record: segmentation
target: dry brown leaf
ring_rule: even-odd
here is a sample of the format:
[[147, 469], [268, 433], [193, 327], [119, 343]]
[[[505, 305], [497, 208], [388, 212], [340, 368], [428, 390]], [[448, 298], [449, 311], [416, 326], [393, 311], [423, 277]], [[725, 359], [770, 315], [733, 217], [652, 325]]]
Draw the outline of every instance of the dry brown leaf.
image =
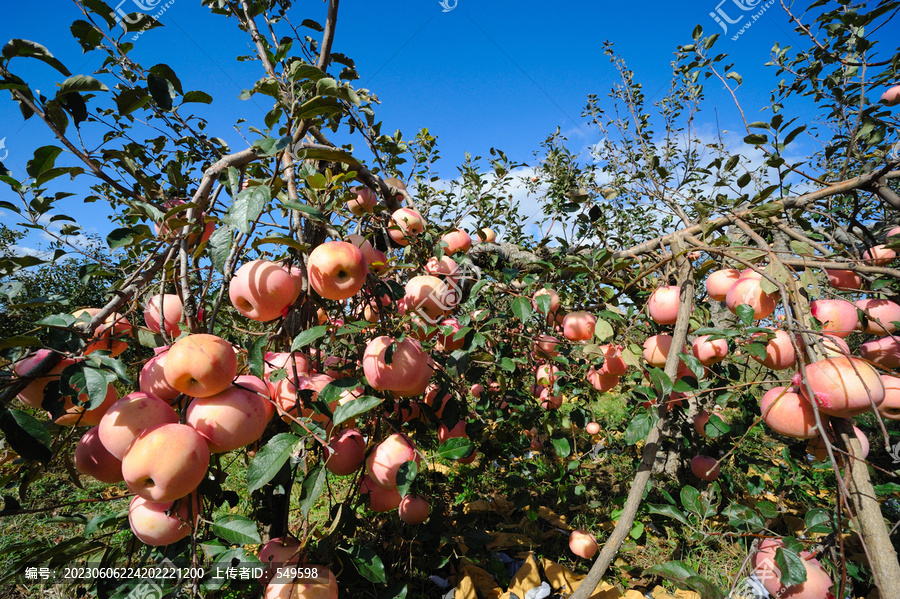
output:
[[446, 465], [434, 462], [433, 460], [425, 460], [425, 465], [426, 469], [429, 469], [446, 475], [452, 473], [452, 468]]
[[[466, 558], [462, 558], [461, 563], [462, 578], [460, 582], [468, 579], [483, 599], [498, 599], [502, 596], [502, 591], [493, 578], [488, 572], [476, 566]], [[475, 595], [472, 595], [472, 599], [475, 599]], [[459, 590], [455, 596], [458, 597]]]
[[[576, 574], [564, 566], [543, 558], [542, 563], [547, 580], [551, 587], [555, 590], [560, 590], [565, 595], [575, 591], [578, 588], [585, 576]], [[589, 599], [622, 599], [621, 593], [614, 587], [605, 582], [601, 582]], [[642, 596], [638, 595], [639, 599], [644, 599]]]
[[555, 527], [569, 531], [572, 529], [567, 524], [565, 516], [561, 516], [557, 514], [550, 509], [542, 505], [538, 510], [539, 516]]
[[529, 554], [525, 562], [519, 569], [513, 577], [509, 585], [509, 589], [503, 599], [508, 599], [511, 593], [515, 593], [519, 597], [525, 597], [526, 592], [536, 587], [540, 586], [542, 582], [537, 562], [535, 560], [533, 554]]
[[645, 599], [645, 596], [641, 592], [631, 589], [633, 590], [627, 590], [623, 598], [624, 599]]
[[455, 599], [478, 599], [474, 583], [466, 571], [461, 573], [460, 579], [455, 589], [455, 593], [454, 595]]
[[667, 592], [662, 586], [656, 586], [651, 593], [652, 597], [655, 599], [676, 599], [672, 595]]
[[702, 599], [700, 595], [694, 591], [682, 590], [676, 590], [673, 596], [677, 599]]
[[511, 533], [489, 533], [494, 537], [492, 541], [486, 545], [486, 549], [513, 548], [524, 548], [531, 549], [534, 545], [532, 538], [526, 535]]

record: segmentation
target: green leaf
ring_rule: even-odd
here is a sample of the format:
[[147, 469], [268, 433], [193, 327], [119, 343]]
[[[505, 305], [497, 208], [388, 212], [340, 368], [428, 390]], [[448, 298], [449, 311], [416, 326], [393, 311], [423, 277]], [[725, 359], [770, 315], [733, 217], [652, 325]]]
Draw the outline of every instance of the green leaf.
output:
[[102, 43], [102, 35], [92, 24], [84, 20], [75, 20], [69, 28], [74, 38], [77, 39], [82, 48], [83, 53], [93, 50]]
[[267, 203], [271, 200], [271, 189], [267, 186], [259, 185], [249, 187], [238, 194], [229, 210], [229, 215], [232, 223], [243, 233], [247, 235], [251, 234], [252, 227], [251, 226], [260, 216]]
[[780, 578], [782, 585], [789, 588], [795, 585], [799, 585], [805, 582], [807, 578], [807, 573], [804, 561], [796, 552], [791, 550], [786, 547], [778, 548], [775, 554], [775, 563], [781, 574]]
[[14, 451], [24, 459], [46, 461], [51, 458], [51, 436], [42, 423], [24, 411], [0, 407], [0, 429], [4, 434], [6, 440]]
[[767, 135], [763, 134], [751, 134], [746, 136], [743, 140], [746, 143], [750, 145], [760, 145], [768, 141]]
[[83, 0], [84, 6], [92, 12], [105, 20], [110, 29], [116, 25], [116, 13], [111, 7], [101, 0]]
[[710, 438], [717, 438], [730, 432], [730, 426], [726, 423], [716, 414], [712, 414], [704, 427], [705, 434]]
[[563, 458], [568, 457], [571, 453], [571, 446], [569, 440], [566, 438], [554, 438], [550, 440], [554, 450], [558, 457]]
[[765, 524], [762, 518], [753, 510], [746, 506], [738, 504], [731, 504], [725, 509], [723, 513], [728, 519], [729, 525], [735, 528], [750, 531], [762, 530]]
[[161, 63], [154, 66], [149, 69], [151, 73], [170, 82], [174, 88], [179, 94], [183, 93], [182, 84], [172, 68], [163, 63]]
[[42, 173], [52, 168], [58, 155], [62, 152], [62, 148], [47, 145], [39, 148], [34, 151], [33, 158], [26, 163], [26, 171], [30, 177], [37, 177]]
[[211, 104], [213, 101], [213, 97], [205, 92], [194, 90], [196, 91], [190, 91], [183, 95], [182, 103], [198, 103]]
[[301, 439], [296, 435], [289, 433], [281, 433], [272, 437], [257, 453], [248, 467], [247, 474], [248, 491], [252, 492], [261, 488], [274, 478], [293, 453], [294, 448]]
[[545, 293], [545, 294], [536, 295], [534, 300], [540, 313], [545, 314], [549, 312], [552, 299], [550, 295]]
[[350, 401], [338, 406], [334, 411], [332, 420], [335, 426], [336, 426], [350, 419], [365, 413], [380, 405], [384, 400], [380, 398], [372, 396], [363, 396]]
[[57, 93], [57, 96], [72, 92], [91, 92], [98, 91], [109, 92], [108, 87], [100, 81], [90, 76], [82, 75], [76, 75], [66, 79], [60, 84], [60, 88]]
[[663, 397], [668, 398], [673, 389], [673, 383], [664, 370], [652, 366], [649, 371], [651, 381], [659, 397]]
[[676, 507], [671, 505], [647, 504], [648, 510], [651, 514], [657, 514], [673, 518], [685, 524], [689, 523], [684, 513]]
[[[818, 534], [816, 533], [828, 534], [833, 531], [832, 518], [829, 512], [820, 508], [809, 509], [805, 517], [805, 522], [808, 534]], [[888, 483], [897, 486], [896, 483]], [[876, 486], [876, 494], [878, 492]]]
[[248, 357], [249, 367], [252, 375], [262, 379], [264, 375], [264, 351], [268, 342], [268, 333], [255, 339], [248, 350]]
[[611, 324], [604, 319], [598, 318], [594, 328], [594, 336], [601, 342], [608, 340], [613, 336], [614, 330]]
[[736, 307], [736, 314], [741, 321], [746, 325], [749, 326], [753, 323], [755, 316], [755, 311], [753, 307], [749, 305], [745, 304], [741, 304]]
[[876, 485], [874, 489], [877, 495], [885, 495], [900, 492], [900, 484], [894, 483], [884, 483], [886, 484]]
[[733, 71], [732, 71], [728, 73], [727, 73], [725, 77], [727, 79], [731, 79], [736, 81], [739, 86], [742, 82], [742, 78], [737, 72]]
[[155, 75], [151, 72], [147, 76], [148, 89], [152, 98], [163, 111], [170, 111], [173, 107], [173, 103], [176, 96], [174, 85], [165, 78]]
[[134, 238], [138, 233], [134, 229], [128, 228], [116, 228], [107, 235], [107, 243], [110, 249], [115, 249], [129, 245], [134, 242]]
[[643, 575], [653, 575], [660, 576], [679, 583], [679, 586], [686, 586], [690, 589], [696, 591], [705, 599], [724, 599], [724, 593], [709, 581], [700, 575], [693, 569], [684, 562], [676, 561], [671, 561], [661, 564], [655, 565], [643, 571]]
[[386, 583], [386, 577], [384, 564], [377, 554], [371, 548], [357, 545], [345, 550], [349, 555], [360, 575], [372, 582], [378, 584], [382, 584]]
[[463, 459], [471, 456], [475, 448], [473, 442], [466, 438], [457, 437], [449, 439], [440, 445], [434, 456], [436, 458], [441, 458], [449, 460], [454, 460]]
[[298, 202], [286, 201], [281, 202], [285, 208], [300, 211], [306, 214], [314, 220], [323, 221], [327, 221], [327, 219], [323, 213], [315, 208], [306, 204], [302, 204]]
[[633, 445], [641, 441], [645, 440], [651, 429], [652, 425], [651, 417], [648, 413], [644, 412], [635, 416], [630, 422], [625, 432], [625, 442], [629, 445]]
[[224, 225], [215, 229], [208, 242], [208, 252], [214, 269], [218, 272], [224, 274], [224, 267], [232, 248], [234, 232], [234, 226], [230, 225]]
[[689, 485], [682, 488], [680, 495], [681, 502], [683, 507], [690, 512], [701, 514], [705, 511], [701, 509], [700, 498], [700, 492], [695, 488]]
[[523, 297], [515, 297], [510, 302], [510, 307], [513, 314], [515, 316], [522, 322], [526, 322], [531, 315], [532, 311], [532, 305], [530, 299]]
[[134, 12], [128, 14], [122, 21], [122, 26], [125, 27], [126, 32], [131, 32], [144, 31], [164, 26], [161, 23], [151, 16], [147, 14], [138, 12]]
[[408, 495], [418, 473], [418, 468], [417, 464], [413, 459], [400, 465], [397, 475], [397, 487], [401, 497]]
[[0, 349], [34, 347], [40, 347], [42, 343], [39, 338], [31, 336], [11, 336], [13, 337], [0, 338]]
[[213, 533], [217, 536], [230, 543], [238, 545], [253, 544], [259, 544], [261, 541], [257, 528], [257, 524], [252, 520], [243, 516], [232, 514], [228, 514], [219, 518], [213, 523], [212, 528]]
[[71, 75], [64, 65], [51, 54], [47, 48], [38, 43], [27, 40], [13, 38], [2, 48], [2, 56], [8, 60], [14, 57], [28, 57], [37, 59], [51, 66], [67, 77]]
[[294, 352], [302, 349], [310, 345], [327, 334], [328, 329], [328, 325], [320, 325], [301, 332], [295, 337], [290, 348], [290, 352]]
[[304, 516], [306, 518], [320, 496], [324, 488], [327, 475], [327, 470], [322, 466], [317, 466], [309, 471], [302, 484], [299, 499], [299, 505]]

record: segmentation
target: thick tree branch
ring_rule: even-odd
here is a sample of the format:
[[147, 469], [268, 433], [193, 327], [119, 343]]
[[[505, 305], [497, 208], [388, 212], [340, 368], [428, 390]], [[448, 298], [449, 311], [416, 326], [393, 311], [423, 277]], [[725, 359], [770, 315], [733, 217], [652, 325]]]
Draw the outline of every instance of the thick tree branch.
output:
[[[660, 438], [665, 424], [669, 397], [659, 397], [659, 419], [646, 438], [641, 461], [617, 524], [587, 576], [569, 599], [587, 599], [592, 595], [618, 551], [630, 532], [636, 515], [652, 473], [659, 445]], [[673, 336], [672, 348], [683, 347], [686, 341], [693, 307], [694, 289], [691, 263], [682, 252], [682, 242], [680, 238], [675, 240], [679, 255], [677, 262], [679, 266], [678, 283], [681, 287], [680, 303]], [[671, 380], [675, 380], [680, 360], [676, 351], [672, 351], [668, 355], [664, 372]]]

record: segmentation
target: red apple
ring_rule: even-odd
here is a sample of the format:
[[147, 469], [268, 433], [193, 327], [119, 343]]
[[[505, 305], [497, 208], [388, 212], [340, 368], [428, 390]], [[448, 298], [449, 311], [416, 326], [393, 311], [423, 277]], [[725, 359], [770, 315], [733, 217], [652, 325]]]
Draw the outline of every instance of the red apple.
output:
[[480, 227], [476, 232], [476, 236], [478, 241], [484, 243], [495, 243], [497, 238], [497, 234], [491, 229], [487, 227]]
[[210, 458], [209, 448], [205, 439], [190, 426], [175, 423], [158, 425], [142, 432], [130, 446], [122, 461], [122, 472], [127, 488], [140, 496], [151, 501], [169, 501], [183, 497], [193, 491], [205, 478]]
[[895, 106], [900, 104], [900, 85], [896, 85], [889, 88], [884, 92], [880, 98], [880, 102], [886, 106]]
[[166, 423], [177, 423], [179, 419], [178, 415], [168, 403], [150, 394], [143, 392], [136, 392], [125, 396], [114, 403], [105, 414], [97, 427], [98, 435], [104, 446], [115, 458], [121, 460], [124, 456], [131, 444], [141, 433], [149, 428]]
[[326, 465], [329, 471], [339, 476], [346, 476], [354, 473], [360, 468], [365, 458], [365, 442], [359, 430], [351, 428], [343, 430], [333, 435], [329, 444], [324, 451], [327, 458]]
[[883, 335], [893, 333], [898, 329], [894, 322], [900, 321], [900, 305], [892, 301], [885, 299], [860, 299], [855, 302], [855, 306], [866, 315], [867, 323], [863, 331], [870, 334]]
[[885, 368], [894, 369], [900, 368], [900, 342], [897, 337], [890, 336], [879, 339], [868, 341], [862, 344], [859, 349], [859, 353], [861, 357]]
[[887, 248], [883, 243], [872, 247], [864, 252], [862, 256], [863, 261], [876, 266], [884, 266], [888, 264], [896, 258], [896, 253], [893, 249]]
[[652, 320], [658, 324], [663, 325], [672, 325], [676, 323], [679, 306], [680, 296], [680, 286], [663, 286], [655, 290], [651, 295], [647, 303], [648, 312]]
[[[754, 355], [751, 356], [754, 360], [770, 369], [777, 370], [783, 370], [794, 367], [796, 363], [796, 354], [789, 335], [786, 331], [778, 329], [773, 331], [774, 337], [766, 343], [766, 356], [762, 359]], [[753, 335], [754, 339], [764, 337], [766, 333], [758, 332]]]
[[366, 475], [363, 479], [360, 485], [360, 493], [368, 496], [370, 509], [375, 512], [384, 512], [393, 510], [398, 508], [402, 498], [396, 487], [385, 488], [375, 483], [371, 477]]
[[317, 246], [310, 254], [307, 262], [309, 282], [314, 291], [324, 298], [334, 300], [342, 300], [350, 298], [360, 291], [364, 285], [369, 271], [367, 263], [361, 250], [352, 244], [344, 241], [330, 241]]
[[729, 310], [736, 315], [738, 305], [749, 305], [754, 311], [754, 318], [758, 320], [768, 317], [774, 312], [777, 305], [777, 295], [764, 293], [760, 279], [744, 277], [735, 282], [726, 295], [726, 304]]
[[[55, 423], [62, 426], [97, 426], [106, 412], [119, 398], [114, 385], [110, 384], [107, 388], [106, 396], [100, 405], [91, 409], [86, 409], [85, 405], [89, 400], [88, 395], [84, 393], [79, 394], [78, 399], [81, 405], [76, 405], [71, 395], [63, 397], [63, 413], [54, 419]], [[52, 416], [48, 411], [48, 416]]]
[[164, 364], [165, 356], [169, 348], [165, 346], [161, 348], [155, 348], [156, 355], [148, 360], [143, 367], [139, 376], [139, 390], [155, 396], [169, 403], [176, 399], [181, 393], [170, 385], [165, 377], [164, 368]]
[[648, 338], [643, 345], [643, 357], [651, 366], [659, 368], [664, 368], [673, 340], [673, 336], [666, 334], [660, 334]]
[[222, 391], [232, 384], [237, 371], [237, 360], [233, 346], [228, 342], [216, 336], [207, 334], [194, 334], [178, 339], [167, 352], [164, 364], [164, 372], [167, 382], [178, 391], [192, 397], [209, 397]]
[[370, 341], [365, 350], [363, 360], [363, 370], [368, 383], [376, 390], [388, 390], [400, 397], [410, 397], [420, 395], [424, 393], [434, 372], [434, 366], [431, 357], [424, 351], [417, 340], [407, 337], [394, 347], [391, 362], [387, 363], [386, 352], [395, 341], [392, 337], [380, 336]]
[[128, 518], [131, 529], [135, 536], [146, 545], [159, 546], [172, 544], [188, 536], [196, 525], [199, 519], [199, 504], [195, 495], [178, 500], [179, 505], [177, 510], [173, 513], [174, 500], [158, 502], [151, 501], [139, 496], [135, 496], [129, 505]]
[[841, 337], [845, 337], [854, 331], [859, 325], [856, 306], [848, 301], [838, 299], [834, 300], [820, 300], [810, 301], [811, 315], [822, 323], [822, 331]]
[[707, 291], [710, 299], [717, 301], [725, 301], [728, 291], [735, 282], [740, 279], [741, 273], [736, 269], [731, 268], [714, 271], [708, 276], [706, 282]]
[[834, 288], [842, 290], [857, 290], [861, 289], [863, 285], [863, 281], [860, 275], [853, 271], [847, 270], [834, 270], [826, 269], [826, 274], [829, 282]]
[[[46, 375], [32, 381], [16, 396], [24, 404], [33, 408], [40, 408], [44, 397], [44, 391], [48, 383], [58, 379], [61, 372], [68, 366], [75, 363], [75, 359], [63, 358], [61, 362]], [[41, 349], [16, 363], [14, 369], [17, 376], [23, 377], [42, 360], [53, 352], [48, 349]]]
[[378, 201], [375, 193], [372, 189], [361, 186], [353, 189], [356, 195], [347, 202], [347, 206], [351, 213], [358, 217], [366, 213], [372, 213]]
[[237, 270], [229, 285], [228, 294], [233, 305], [243, 316], [259, 322], [267, 322], [283, 316], [296, 298], [296, 282], [288, 270], [276, 263], [263, 260], [256, 260], [245, 263]]
[[369, 455], [366, 461], [366, 472], [373, 482], [382, 488], [396, 488], [397, 484], [396, 479], [398, 471], [401, 465], [410, 461], [415, 461], [418, 465], [421, 460], [415, 445], [410, 438], [402, 434], [394, 433], [380, 443], [376, 447]]
[[[195, 398], [188, 406], [186, 412], [186, 424], [192, 427], [206, 439], [211, 453], [222, 453], [245, 446], [259, 440], [264, 432], [270, 417], [266, 406], [268, 402], [255, 391], [236, 385], [232, 385], [214, 396]], [[262, 380], [256, 379], [256, 388], [266, 388]], [[245, 386], [250, 382], [246, 379], [257, 377], [243, 377]]]
[[582, 529], [578, 529], [570, 533], [569, 544], [569, 549], [576, 555], [585, 559], [591, 559], [598, 552], [598, 543], [593, 535]]
[[715, 458], [705, 455], [696, 455], [691, 462], [691, 469], [693, 474], [698, 478], [705, 481], [712, 481], [719, 477], [720, 472], [720, 468]]
[[392, 213], [392, 225], [388, 231], [391, 238], [400, 246], [405, 246], [425, 230], [425, 220], [419, 212], [410, 208], [401, 208]]
[[165, 324], [165, 330], [167, 335], [171, 337], [177, 337], [181, 332], [179, 324], [182, 319], [182, 302], [178, 295], [172, 294], [158, 294], [151, 297], [147, 302], [144, 309], [144, 317], [147, 327], [152, 331], [156, 333], [161, 333], [163, 321]]
[[885, 400], [878, 406], [878, 410], [882, 417], [893, 420], [900, 420], [900, 378], [894, 376], [881, 374], [881, 376], [885, 391]]
[[123, 480], [121, 469], [121, 461], [110, 453], [101, 442], [97, 426], [88, 430], [81, 438], [73, 454], [73, 462], [76, 469], [83, 474], [109, 484], [114, 484]]
[[720, 362], [728, 356], [728, 343], [726, 339], [716, 339], [710, 340], [711, 335], [703, 335], [695, 339], [692, 344], [692, 353], [700, 362], [703, 366], [710, 366]]
[[[853, 357], [831, 357], [813, 363], [806, 367], [806, 377], [820, 411], [838, 417], [849, 417], [871, 410], [873, 403], [876, 408], [884, 401], [885, 390], [878, 372], [863, 360]], [[794, 386], [799, 387], [805, 398], [809, 400], [808, 393], [799, 373], [792, 380]]]
[[583, 311], [576, 311], [568, 314], [564, 317], [563, 324], [563, 333], [566, 338], [571, 341], [587, 341], [593, 338], [594, 334], [594, 330], [597, 320], [593, 314]]
[[[762, 398], [760, 404], [760, 410], [764, 420], [772, 429], [781, 434], [795, 438], [806, 439], [813, 438], [819, 434], [816, 423], [815, 415], [812, 405], [799, 393], [797, 388], [778, 386], [768, 391]], [[827, 423], [828, 417], [823, 415], [823, 424]]]
[[786, 587], [781, 583], [781, 573], [775, 561], [777, 549], [784, 546], [780, 540], [766, 539], [760, 544], [757, 552], [753, 557], [754, 574], [772, 596], [782, 599], [836, 599], [830, 590], [833, 583], [818, 561], [810, 558], [809, 554], [805, 551], [800, 553], [806, 572], [806, 581], [800, 584]]
[[585, 430], [588, 434], [593, 435], [598, 434], [601, 429], [599, 423], [593, 421], [586, 424]]
[[417, 495], [406, 495], [401, 501], [398, 507], [399, 516], [400, 520], [407, 524], [414, 525], [421, 524], [426, 521], [430, 513], [431, 505], [425, 498]]
[[[128, 344], [122, 337], [132, 336], [132, 328], [129, 322], [121, 314], [112, 313], [103, 320], [84, 347], [84, 356], [98, 350], [109, 351], [111, 356], [115, 357], [121, 354], [128, 348]], [[81, 322], [89, 321], [101, 311], [96, 308], [84, 308], [71, 313]]]
[[446, 243], [445, 253], [451, 255], [458, 252], [465, 253], [471, 249], [472, 241], [468, 233], [461, 229], [457, 229], [445, 234], [441, 237], [441, 242]]

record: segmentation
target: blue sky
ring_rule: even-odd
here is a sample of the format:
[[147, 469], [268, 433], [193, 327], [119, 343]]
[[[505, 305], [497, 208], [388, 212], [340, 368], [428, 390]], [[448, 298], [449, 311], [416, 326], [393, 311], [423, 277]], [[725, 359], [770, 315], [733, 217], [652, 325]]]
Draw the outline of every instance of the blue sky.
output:
[[[734, 41], [730, 38], [751, 20], [753, 12], [740, 10], [736, 0], [682, 3], [653, 1], [635, 2], [484, 2], [472, 0], [443, 0], [449, 12], [437, 0], [378, 2], [343, 1], [333, 49], [353, 57], [361, 78], [355, 84], [373, 90], [383, 102], [376, 112], [387, 133], [399, 129], [410, 139], [423, 126], [439, 138], [438, 175], [451, 178], [467, 152], [484, 156], [492, 146], [502, 149], [514, 160], [531, 163], [539, 143], [559, 126], [578, 150], [597, 142], [579, 116], [590, 92], [605, 97], [616, 75], [601, 46], [609, 39], [643, 85], [648, 102], [661, 97], [667, 87], [674, 46], [689, 42], [694, 25], [701, 24], [706, 32], [723, 31], [709, 14], [718, 8], [732, 20], [740, 18], [719, 41], [715, 50], [730, 53], [743, 82], [739, 94], [750, 119], [764, 106], [775, 83], [774, 71], [763, 66], [775, 41], [782, 45], [804, 46], [778, 5], [768, 7], [759, 0], [742, 0], [764, 14]], [[237, 96], [260, 76], [258, 63], [234, 61], [236, 56], [250, 54], [249, 38], [235, 27], [234, 21], [212, 14], [196, 0], [173, 0], [160, 19], [165, 27], [146, 32], [136, 41], [132, 57], [146, 67], [165, 62], [175, 70], [186, 89], [205, 90], [215, 98], [211, 106], [193, 104], [197, 113], [210, 121], [207, 131], [226, 140], [235, 151], [246, 146], [232, 126], [238, 117], [258, 125], [270, 107], [264, 96], [241, 102]], [[92, 74], [104, 57], [83, 54], [67, 28], [81, 14], [69, 0], [44, 0], [39, 3], [11, 3], [0, 22], [0, 42], [17, 36], [45, 44], [74, 73]], [[0, 135], [9, 153], [3, 162], [16, 176], [25, 178], [25, 165], [36, 147], [54, 142], [47, 128], [35, 118], [23, 123], [17, 107], [4, 92], [0, 105]], [[708, 83], [709, 108], [699, 121], [737, 130], [737, 113], [730, 99], [712, 82]], [[52, 90], [61, 75], [39, 61], [15, 58], [11, 69], [43, 90]], [[324, 22], [325, 2], [296, 2], [290, 14], [295, 25], [307, 17]], [[130, 13], [136, 1], [163, 6], [167, 0], [126, 0], [121, 7]], [[91, 225], [102, 235], [113, 226], [93, 217]], [[71, 208], [76, 217], [81, 212], [73, 200]], [[8, 192], [0, 190], [0, 198], [10, 200]]]

